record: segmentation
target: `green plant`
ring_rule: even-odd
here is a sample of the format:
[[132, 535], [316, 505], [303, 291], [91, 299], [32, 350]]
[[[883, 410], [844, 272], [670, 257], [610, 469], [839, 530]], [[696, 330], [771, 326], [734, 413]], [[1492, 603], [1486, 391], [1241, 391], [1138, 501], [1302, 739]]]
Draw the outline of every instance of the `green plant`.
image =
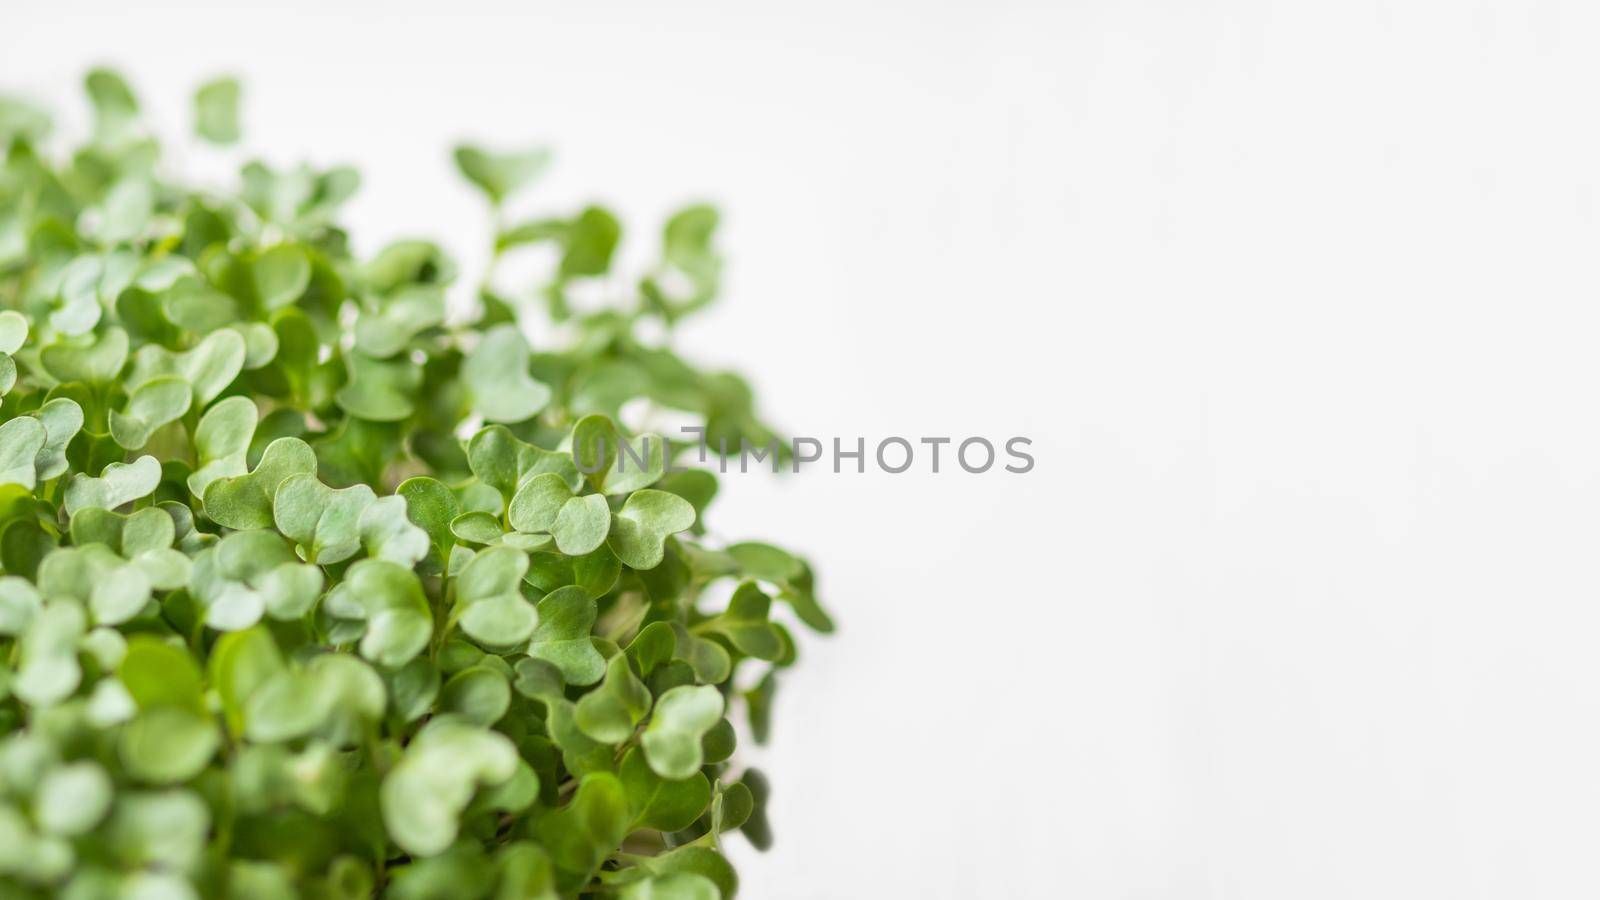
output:
[[[504, 225], [506, 201], [544, 168], [545, 154], [458, 149], [457, 166], [487, 196], [498, 226], [494, 259], [544, 244], [556, 259], [550, 281], [528, 298], [498, 289], [490, 273], [466, 312], [445, 303], [457, 267], [436, 244], [401, 240], [366, 260], [354, 257], [335, 217], [359, 182], [354, 171], [245, 165], [238, 194], [195, 189], [162, 177], [133, 92], [115, 73], [95, 70], [85, 80], [94, 111], [93, 139], [60, 162], [43, 153], [48, 117], [13, 99], [0, 106], [0, 735], [0, 892], [9, 897], [552, 897], [729, 898], [737, 882], [719, 844], [733, 829], [766, 846], [762, 775], [735, 769], [732, 712], [742, 708], [754, 739], [764, 740], [777, 672], [796, 658], [790, 631], [769, 616], [776, 601], [813, 629], [831, 631], [804, 560], [769, 544], [713, 542], [702, 520], [718, 483], [703, 467], [676, 471], [689, 446], [623, 430], [623, 406], [685, 411], [704, 422], [710, 443], [771, 440], [741, 379], [697, 369], [637, 330], [647, 320], [672, 325], [716, 296], [720, 267], [712, 208], [692, 205], [666, 223], [660, 260], [621, 304], [579, 313], [572, 287], [610, 274], [622, 227], [606, 209]], [[220, 79], [196, 95], [197, 132], [212, 143], [237, 139], [238, 85]], [[543, 306], [562, 341], [530, 349], [521, 320]], [[703, 597], [730, 589], [725, 609]]]

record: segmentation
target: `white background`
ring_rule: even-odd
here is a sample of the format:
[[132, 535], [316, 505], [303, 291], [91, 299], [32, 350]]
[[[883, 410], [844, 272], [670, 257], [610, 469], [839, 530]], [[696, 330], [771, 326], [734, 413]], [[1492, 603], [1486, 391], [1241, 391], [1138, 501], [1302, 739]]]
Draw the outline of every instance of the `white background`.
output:
[[[764, 536], [810, 553], [842, 631], [804, 644], [805, 662], [782, 687], [774, 745], [754, 755], [774, 778], [775, 850], [736, 849], [748, 898], [1586, 898], [1600, 894], [1600, 606], [1600, 372], [1596, 219], [1600, 6], [1590, 2], [1225, 2], [708, 3], [284, 3], [253, 11], [106, 1], [12, 4], [0, 29], [4, 87], [74, 107], [82, 68], [105, 60], [125, 66], [169, 134], [184, 129], [189, 87], [220, 70], [248, 78], [247, 143], [273, 160], [358, 163], [367, 180], [347, 219], [366, 252], [399, 234], [439, 235], [471, 266], [486, 235], [479, 202], [452, 176], [445, 149], [458, 138], [556, 145], [560, 162], [530, 204], [559, 210], [602, 199], [630, 218], [629, 259], [648, 258], [659, 217], [677, 201], [710, 196], [725, 205], [731, 289], [722, 307], [683, 336], [697, 357], [750, 371], [772, 418], [801, 434], [1033, 437], [1035, 472], [729, 478], [713, 519], [728, 536]], [[238, 160], [188, 157], [186, 164], [226, 172]]]

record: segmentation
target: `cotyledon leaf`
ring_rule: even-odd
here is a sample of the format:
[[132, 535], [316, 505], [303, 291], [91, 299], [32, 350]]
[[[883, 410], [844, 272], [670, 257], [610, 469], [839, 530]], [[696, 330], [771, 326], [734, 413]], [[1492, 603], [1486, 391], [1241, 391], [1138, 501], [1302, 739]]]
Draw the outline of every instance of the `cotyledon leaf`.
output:
[[24, 416], [15, 418], [0, 425], [0, 484], [17, 484], [31, 491], [38, 482], [36, 459], [45, 446], [47, 436], [45, 427], [39, 419]]
[[357, 527], [360, 540], [370, 556], [409, 566], [415, 565], [427, 555], [430, 545], [429, 534], [409, 519], [407, 498], [397, 494], [375, 499], [361, 512]]
[[313, 474], [303, 473], [290, 476], [281, 482], [274, 493], [273, 518], [278, 530], [298, 543], [303, 557], [309, 562], [323, 565], [340, 562], [354, 555], [361, 547], [360, 519], [362, 514], [376, 499], [374, 491], [364, 483], [343, 489], [334, 489], [320, 483]]
[[178, 376], [161, 376], [144, 381], [131, 393], [123, 410], [111, 410], [108, 417], [111, 436], [118, 444], [128, 450], [142, 449], [156, 429], [179, 418], [188, 410], [192, 400], [192, 391], [187, 381]]
[[527, 553], [507, 546], [493, 546], [476, 555], [458, 574], [456, 580], [456, 616], [463, 631], [476, 640], [488, 647], [511, 647], [525, 642], [534, 631], [537, 618], [535, 607], [523, 598], [519, 589], [528, 566]]
[[552, 591], [539, 601], [536, 608], [538, 621], [528, 648], [528, 655], [554, 664], [568, 684], [589, 685], [601, 679], [605, 669], [605, 660], [594, 647], [589, 635], [597, 615], [595, 603], [582, 588], [571, 586]]
[[699, 770], [703, 759], [701, 739], [722, 717], [724, 706], [723, 696], [713, 685], [675, 687], [667, 691], [658, 699], [650, 722], [642, 736], [640, 743], [652, 771], [664, 778], [677, 780], [691, 777]]
[[180, 377], [191, 386], [196, 404], [205, 405], [221, 393], [238, 375], [243, 368], [246, 356], [245, 340], [239, 332], [222, 328], [209, 334], [190, 350], [174, 353], [159, 345], [147, 344], [136, 353], [128, 380], [129, 389], [136, 390], [149, 380], [168, 375]]
[[280, 484], [293, 475], [314, 475], [317, 470], [317, 458], [311, 447], [298, 438], [279, 438], [268, 445], [254, 470], [247, 474], [214, 479], [207, 485], [203, 495], [203, 505], [208, 516], [220, 525], [240, 530], [265, 528], [274, 526], [273, 498]]
[[635, 569], [650, 569], [660, 564], [664, 553], [664, 541], [670, 535], [687, 530], [694, 524], [696, 516], [693, 506], [677, 495], [652, 489], [644, 489], [632, 493], [615, 516], [608, 540], [609, 545], [623, 563]]
[[58, 397], [45, 402], [34, 414], [45, 427], [47, 439], [35, 458], [35, 467], [38, 479], [42, 481], [58, 477], [66, 472], [68, 467], [66, 447], [82, 428], [84, 420], [82, 409], [73, 399]]
[[461, 371], [462, 378], [471, 392], [475, 409], [489, 422], [520, 422], [533, 416], [549, 403], [552, 393], [549, 387], [533, 379], [528, 369], [530, 352], [526, 342], [514, 325], [495, 326], [484, 334], [478, 344], [467, 356]]
[[64, 507], [69, 515], [89, 506], [110, 509], [147, 496], [155, 490], [161, 479], [161, 466], [154, 456], [144, 455], [130, 463], [110, 463], [103, 469], [100, 477], [93, 477], [78, 473], [73, 475], [64, 495]]
[[197, 468], [187, 477], [187, 485], [194, 496], [203, 498], [207, 485], [219, 478], [243, 475], [247, 473], [246, 455], [257, 424], [257, 411], [254, 403], [248, 397], [237, 396], [226, 398], [212, 405], [199, 420], [194, 437]]

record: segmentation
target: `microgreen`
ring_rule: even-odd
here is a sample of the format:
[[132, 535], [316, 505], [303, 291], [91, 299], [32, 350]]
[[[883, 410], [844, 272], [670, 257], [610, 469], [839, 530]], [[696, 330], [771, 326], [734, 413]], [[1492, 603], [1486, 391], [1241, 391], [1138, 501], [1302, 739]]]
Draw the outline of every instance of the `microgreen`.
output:
[[[445, 249], [425, 240], [402, 240], [360, 257], [338, 223], [341, 206], [360, 186], [355, 170], [245, 164], [236, 191], [196, 190], [166, 177], [134, 91], [117, 73], [96, 69], [84, 79], [94, 123], [85, 146], [54, 154], [45, 113], [0, 96], [0, 896], [580, 897], [728, 900], [738, 887], [721, 845], [734, 830], [767, 847], [766, 777], [737, 765], [738, 720], [765, 741], [781, 672], [796, 658], [787, 621], [831, 631], [808, 562], [771, 543], [716, 541], [706, 519], [718, 478], [631, 415], [669, 412], [701, 420], [712, 445], [771, 439], [739, 377], [697, 368], [670, 349], [673, 328], [718, 293], [717, 211], [698, 203], [673, 214], [660, 232], [656, 262], [630, 279], [620, 268], [623, 223], [601, 205], [526, 217], [515, 211], [551, 161], [549, 151], [458, 147], [453, 160], [493, 213], [492, 270], [470, 287]], [[195, 135], [208, 145], [233, 145], [243, 137], [238, 81], [210, 80], [192, 98]], [[553, 254], [535, 282], [502, 282], [500, 262], [540, 245]], [[617, 301], [602, 309], [574, 308], [584, 282], [603, 282]]]

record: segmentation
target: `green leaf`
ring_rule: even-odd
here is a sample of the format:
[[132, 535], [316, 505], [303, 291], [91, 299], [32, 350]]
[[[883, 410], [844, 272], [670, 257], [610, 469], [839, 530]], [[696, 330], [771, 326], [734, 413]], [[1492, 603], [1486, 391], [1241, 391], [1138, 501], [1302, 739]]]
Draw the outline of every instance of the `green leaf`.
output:
[[625, 755], [620, 766], [619, 777], [625, 789], [633, 816], [630, 830], [651, 829], [668, 833], [688, 828], [710, 805], [712, 793], [710, 785], [705, 776], [697, 771], [687, 779], [673, 780], [664, 779], [652, 770], [639, 749], [633, 748]]
[[250, 264], [250, 276], [255, 295], [262, 308], [269, 311], [276, 310], [294, 303], [308, 288], [312, 274], [310, 263], [305, 251], [297, 245], [288, 243], [275, 246], [255, 258]]
[[415, 721], [430, 712], [441, 688], [439, 669], [428, 658], [420, 656], [387, 674], [387, 682], [390, 701], [393, 712], [404, 722]]
[[23, 345], [29, 333], [29, 327], [27, 318], [13, 310], [0, 311], [0, 353], [14, 356]]
[[547, 386], [533, 379], [529, 373], [529, 347], [514, 325], [506, 324], [489, 329], [467, 355], [462, 365], [461, 376], [473, 398], [474, 409], [489, 422], [519, 422], [532, 417], [549, 404], [552, 394]]
[[205, 714], [202, 680], [198, 666], [185, 650], [162, 639], [147, 635], [136, 635], [128, 641], [128, 649], [118, 670], [118, 676], [141, 711], [170, 706], [199, 715]]
[[208, 484], [203, 495], [203, 505], [208, 516], [220, 525], [240, 530], [267, 528], [274, 525], [273, 498], [282, 482], [295, 475], [314, 475], [317, 470], [316, 455], [309, 445], [296, 438], [279, 438], [268, 445], [255, 469], [246, 475], [217, 478]]
[[280, 484], [274, 494], [273, 507], [274, 522], [279, 531], [299, 544], [300, 555], [310, 563], [325, 565], [340, 562], [353, 556], [361, 547], [360, 523], [362, 515], [375, 500], [375, 494], [369, 486], [360, 484], [344, 489], [333, 489], [322, 484], [311, 474], [290, 475]]
[[528, 655], [556, 665], [566, 683], [577, 685], [590, 685], [600, 680], [605, 670], [605, 661], [590, 641], [590, 633], [596, 618], [595, 603], [580, 587], [563, 587], [548, 594], [537, 603], [537, 626], [531, 636]]
[[420, 334], [443, 323], [445, 316], [445, 301], [442, 289], [435, 285], [405, 286], [395, 294], [384, 299], [377, 310], [363, 312], [355, 324], [355, 349], [361, 353], [373, 358], [387, 358], [401, 352]]
[[[98, 478], [79, 473], [73, 475], [64, 495], [64, 507], [69, 516], [81, 509], [92, 507], [111, 509], [147, 496], [155, 490], [161, 479], [161, 466], [154, 457], [146, 455], [128, 464], [114, 462], [107, 465]], [[0, 434], [0, 444], [4, 435]]]
[[238, 80], [231, 77], [224, 77], [208, 81], [197, 90], [195, 97], [195, 131], [202, 138], [215, 144], [228, 144], [236, 142], [240, 136], [239, 116], [240, 86]]
[[187, 479], [189, 490], [197, 497], [203, 497], [207, 486], [218, 478], [241, 476], [247, 473], [246, 455], [257, 424], [257, 409], [248, 397], [236, 396], [224, 399], [211, 406], [199, 420], [194, 437], [197, 468]]
[[770, 794], [769, 782], [761, 771], [753, 768], [746, 770], [737, 784], [742, 784], [749, 796], [750, 811], [738, 827], [757, 849], [765, 851], [772, 846], [773, 838], [767, 815], [767, 805]]
[[360, 651], [363, 656], [383, 666], [394, 667], [404, 665], [425, 647], [433, 632], [432, 614], [417, 578], [409, 569], [389, 561], [369, 559], [357, 562], [351, 566], [339, 588], [363, 611], [366, 624], [365, 633], [360, 642]]
[[411, 567], [428, 555], [430, 543], [429, 534], [408, 519], [408, 506], [406, 497], [396, 495], [376, 499], [363, 510], [358, 521], [358, 531], [361, 542], [370, 556]]
[[200, 406], [207, 404], [229, 386], [242, 370], [246, 356], [245, 340], [238, 331], [223, 329], [210, 333], [189, 351], [173, 353], [158, 345], [146, 344], [136, 353], [128, 381], [129, 386], [135, 390], [149, 381], [164, 376], [176, 376], [187, 382], [193, 390], [195, 403]]
[[486, 194], [491, 202], [497, 205], [517, 190], [537, 179], [548, 165], [551, 157], [550, 151], [542, 148], [517, 152], [497, 153], [472, 145], [461, 145], [456, 148], [453, 157], [460, 173]]
[[515, 746], [503, 735], [448, 717], [434, 721], [417, 734], [402, 757], [384, 779], [380, 797], [383, 820], [390, 837], [406, 852], [419, 857], [434, 856], [454, 843], [460, 827], [459, 819], [478, 787], [498, 785], [510, 779], [516, 772], [519, 757]]
[[100, 332], [76, 338], [63, 338], [42, 349], [40, 355], [41, 366], [51, 376], [62, 382], [79, 381], [95, 385], [107, 383], [117, 378], [127, 360], [129, 348], [128, 334], [121, 329], [113, 327]]
[[668, 623], [658, 621], [649, 624], [642, 629], [627, 646], [625, 652], [641, 675], [647, 677], [659, 666], [669, 661], [673, 658], [676, 647], [676, 639], [672, 628]]
[[736, 894], [738, 887], [737, 878], [731, 866], [723, 856], [710, 848], [694, 844], [688, 844], [641, 862], [639, 868], [658, 878], [673, 875], [694, 875], [714, 884], [723, 897], [731, 898]]
[[581, 556], [592, 552], [604, 543], [610, 530], [612, 517], [604, 497], [599, 494], [572, 498], [562, 506], [551, 529], [552, 534], [560, 551], [569, 556]]
[[548, 848], [557, 867], [587, 877], [625, 836], [628, 830], [630, 818], [626, 792], [618, 777], [608, 772], [594, 772], [582, 776], [572, 802], [562, 809], [546, 816], [538, 822], [537, 834], [542, 844]]
[[608, 211], [596, 205], [585, 209], [571, 224], [567, 233], [566, 246], [560, 265], [560, 273], [563, 278], [601, 275], [609, 271], [613, 254], [621, 238], [621, 223]]
[[317, 567], [300, 563], [288, 542], [271, 530], [251, 530], [231, 534], [195, 557], [188, 590], [205, 609], [205, 621], [210, 627], [225, 631], [236, 631], [254, 626], [265, 614], [284, 621], [299, 619], [311, 608], [322, 588], [323, 576]]
[[581, 730], [595, 741], [612, 744], [620, 743], [632, 735], [635, 727], [649, 711], [651, 699], [648, 689], [630, 670], [628, 657], [620, 652], [608, 662], [604, 679], [599, 687], [580, 698], [576, 705], [576, 723]]
[[678, 872], [654, 876], [627, 884], [620, 893], [621, 900], [722, 900], [723, 896], [716, 884], [707, 877], [689, 872]]
[[491, 726], [504, 716], [510, 705], [511, 693], [509, 684], [505, 676], [495, 669], [479, 665], [459, 672], [445, 683], [439, 697], [439, 712], [458, 716], [465, 721], [484, 727]]
[[460, 505], [454, 494], [444, 484], [433, 478], [425, 476], [418, 476], [402, 482], [396, 489], [397, 494], [405, 499], [407, 518], [425, 531], [441, 565], [448, 556], [449, 551], [456, 541], [450, 529], [450, 523], [460, 512]]
[[62, 836], [75, 836], [89, 831], [99, 824], [111, 807], [114, 789], [111, 779], [100, 765], [90, 759], [66, 764], [50, 771], [40, 784], [35, 802], [35, 816], [44, 833]]
[[473, 511], [461, 514], [451, 521], [450, 528], [453, 536], [463, 542], [488, 545], [499, 543], [504, 534], [498, 519], [489, 513]]
[[527, 481], [545, 473], [556, 473], [573, 492], [583, 483], [571, 454], [557, 451], [550, 451], [522, 442], [503, 426], [493, 425], [478, 431], [468, 443], [467, 454], [470, 469], [481, 482], [496, 489], [508, 503]]
[[0, 484], [17, 484], [31, 491], [37, 483], [36, 459], [46, 444], [47, 435], [45, 427], [38, 418], [18, 417], [0, 425]]
[[516, 691], [524, 696], [535, 699], [548, 698], [563, 699], [564, 682], [560, 670], [553, 664], [542, 659], [526, 657], [517, 661], [514, 667], [515, 677], [513, 685]]
[[609, 545], [623, 563], [635, 569], [650, 569], [660, 564], [664, 554], [664, 542], [667, 536], [689, 529], [695, 522], [694, 508], [681, 497], [662, 491], [647, 489], [633, 492], [615, 516], [608, 540]]
[[512, 527], [524, 532], [547, 532], [554, 528], [557, 519], [565, 504], [574, 499], [574, 492], [561, 474], [547, 472], [529, 477], [515, 493], [507, 509], [507, 517]]
[[10, 690], [25, 703], [41, 707], [51, 706], [69, 696], [79, 685], [82, 675], [77, 659], [77, 642], [86, 629], [84, 614], [76, 603], [66, 600], [50, 601], [33, 617], [20, 641], [19, 663]]
[[353, 416], [375, 422], [391, 422], [406, 419], [415, 411], [415, 397], [421, 385], [421, 369], [404, 357], [390, 361], [374, 359], [357, 352], [346, 356], [348, 368], [348, 382], [336, 393], [336, 400], [340, 407]]
[[220, 744], [220, 737], [214, 724], [209, 719], [178, 707], [162, 706], [141, 711], [132, 721], [123, 726], [118, 742], [118, 753], [124, 767], [136, 779], [155, 784], [174, 784], [194, 778], [209, 764]]
[[208, 664], [210, 680], [217, 692], [229, 732], [237, 737], [243, 733], [245, 705], [257, 690], [285, 668], [284, 660], [269, 631], [259, 626], [222, 635], [213, 648]]
[[[67, 471], [68, 463], [66, 456], [67, 446], [82, 428], [84, 421], [82, 408], [70, 398], [59, 397], [46, 401], [34, 414], [45, 427], [47, 439], [35, 458], [35, 468], [38, 479], [42, 481], [59, 477]], [[0, 426], [0, 450], [4, 447], [3, 426]]]
[[156, 429], [181, 417], [189, 408], [192, 398], [190, 385], [178, 376], [161, 376], [142, 382], [129, 397], [124, 410], [112, 410], [109, 414], [110, 433], [119, 445], [128, 450], [142, 449]]
[[537, 618], [535, 608], [520, 595], [519, 587], [528, 566], [527, 556], [521, 550], [500, 546], [489, 548], [480, 553], [460, 571], [456, 581], [456, 615], [464, 632], [486, 647], [508, 648], [523, 643], [533, 634]]
[[23, 634], [41, 607], [41, 598], [38, 591], [27, 579], [13, 575], [0, 576], [0, 635], [15, 637]]
[[[185, 790], [167, 790], [152, 792], [132, 792], [119, 797], [113, 811], [109, 831], [110, 843], [117, 857], [129, 866], [153, 865], [180, 871], [190, 870], [200, 862], [211, 823], [208, 807], [198, 794]], [[165, 892], [151, 891], [156, 896], [174, 896], [170, 889]]]
[[652, 771], [664, 778], [675, 780], [689, 778], [698, 771], [703, 761], [701, 737], [721, 720], [724, 704], [722, 696], [714, 686], [678, 686], [664, 693], [657, 701], [654, 713], [639, 742]]
[[94, 109], [96, 141], [100, 143], [114, 143], [123, 139], [139, 112], [139, 105], [131, 89], [120, 75], [107, 69], [93, 69], [85, 77], [85, 87]]
[[726, 637], [733, 646], [746, 655], [769, 661], [778, 659], [784, 650], [784, 642], [774, 626], [768, 619], [771, 600], [755, 583], [746, 581], [740, 584], [733, 594], [725, 611], [699, 627]]
[[778, 584], [784, 584], [802, 576], [803, 566], [800, 560], [780, 548], [760, 542], [741, 542], [729, 545], [725, 550], [746, 576]]

